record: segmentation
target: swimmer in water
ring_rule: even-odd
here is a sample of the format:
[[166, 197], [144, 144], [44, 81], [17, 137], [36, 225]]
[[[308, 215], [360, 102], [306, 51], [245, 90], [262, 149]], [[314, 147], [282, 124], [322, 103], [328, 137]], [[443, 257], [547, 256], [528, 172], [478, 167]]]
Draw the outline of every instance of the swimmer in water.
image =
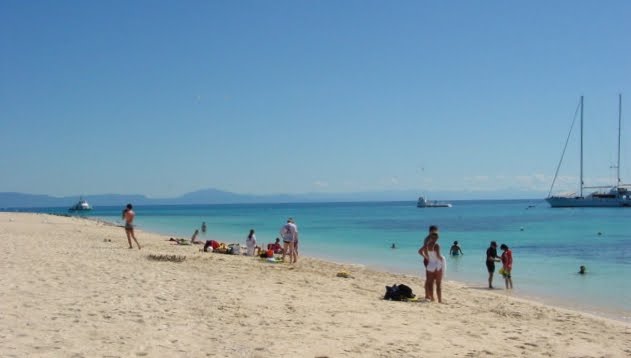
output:
[[461, 254], [463, 254], [463, 252], [459, 246], [458, 243], [458, 241], [454, 241], [454, 242], [450, 249], [450, 255], [453, 256], [457, 256]]

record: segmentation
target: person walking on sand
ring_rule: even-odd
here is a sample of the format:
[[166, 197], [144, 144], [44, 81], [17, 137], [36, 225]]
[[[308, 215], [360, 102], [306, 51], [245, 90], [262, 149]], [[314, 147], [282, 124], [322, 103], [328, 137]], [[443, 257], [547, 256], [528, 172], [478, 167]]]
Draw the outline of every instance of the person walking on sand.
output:
[[487, 270], [489, 274], [488, 279], [488, 288], [493, 290], [493, 277], [495, 269], [495, 262], [501, 261], [497, 254], [497, 244], [495, 241], [491, 241], [490, 245], [486, 252], [486, 264]]
[[502, 270], [502, 274], [505, 280], [506, 289], [512, 289], [513, 287], [511, 272], [512, 272], [512, 267], [513, 263], [512, 252], [509, 247], [505, 244], [501, 244], [500, 248], [503, 252], [501, 256], [501, 261], [503, 265]]
[[135, 217], [135, 213], [133, 210], [132, 204], [127, 204], [126, 208], [123, 210], [122, 217], [125, 222], [125, 231], [128, 241], [129, 245], [129, 249], [132, 249], [133, 247], [131, 239], [133, 238], [134, 241], [138, 247], [140, 251], [141, 247], [138, 242], [136, 237], [135, 237], [133, 221]]
[[435, 232], [429, 235], [429, 240], [427, 244], [418, 251], [423, 257], [427, 259], [428, 263], [426, 267], [426, 281], [425, 285], [426, 295], [431, 301], [434, 301], [434, 283], [436, 286], [436, 297], [438, 302], [442, 304], [442, 289], [441, 285], [444, 271], [444, 258], [440, 252], [440, 246], [437, 242], [439, 238], [438, 234]]
[[283, 262], [287, 253], [290, 257], [290, 263], [294, 263], [297, 262], [297, 255], [294, 244], [298, 238], [298, 234], [297, 227], [294, 222], [293, 218], [288, 218], [286, 224], [280, 229], [280, 234], [283, 240], [284, 246], [283, 251], [282, 258]]
[[256, 241], [255, 230], [251, 229], [248, 236], [246, 240], [246, 246], [247, 250], [246, 252], [247, 256], [254, 256], [255, 249], [256, 245]]

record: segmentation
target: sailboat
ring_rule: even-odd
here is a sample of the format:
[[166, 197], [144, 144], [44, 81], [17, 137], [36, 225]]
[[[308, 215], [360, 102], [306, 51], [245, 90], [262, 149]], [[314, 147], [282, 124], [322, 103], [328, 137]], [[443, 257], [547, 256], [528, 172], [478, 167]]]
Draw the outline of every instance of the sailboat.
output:
[[[563, 156], [560, 161], [548, 196], [545, 200], [554, 208], [559, 207], [631, 207], [631, 191], [629, 190], [631, 184], [622, 184], [620, 176], [620, 153], [622, 96], [619, 94], [619, 116], [617, 166], [617, 181], [615, 185], [609, 186], [585, 187], [583, 179], [583, 95], [580, 99], [580, 191], [579, 195], [574, 194], [562, 196], [554, 196], [550, 195], [553, 187], [556, 180]], [[584, 189], [598, 189], [585, 196], [583, 194]]]

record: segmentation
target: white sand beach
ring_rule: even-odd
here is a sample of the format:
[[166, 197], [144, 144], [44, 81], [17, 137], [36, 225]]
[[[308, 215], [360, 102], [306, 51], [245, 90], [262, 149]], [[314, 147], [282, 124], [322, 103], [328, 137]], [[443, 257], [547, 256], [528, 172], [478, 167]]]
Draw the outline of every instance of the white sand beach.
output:
[[[386, 285], [405, 283], [422, 295], [422, 278], [373, 271], [359, 266], [342, 265], [301, 257], [296, 265], [267, 263], [257, 258], [199, 252], [200, 246], [176, 246], [167, 241], [168, 237], [145, 232], [137, 232], [143, 250], [130, 250], [122, 228], [84, 219], [28, 213], [0, 213], [0, 253], [3, 273], [0, 277], [0, 357], [410, 357], [631, 357], [631, 328], [628, 324], [519, 299], [502, 290], [490, 292], [448, 281], [443, 288], [444, 304], [382, 301]], [[177, 254], [186, 257], [183, 262], [155, 261], [147, 255]], [[351, 278], [335, 277], [338, 271], [349, 271]]]

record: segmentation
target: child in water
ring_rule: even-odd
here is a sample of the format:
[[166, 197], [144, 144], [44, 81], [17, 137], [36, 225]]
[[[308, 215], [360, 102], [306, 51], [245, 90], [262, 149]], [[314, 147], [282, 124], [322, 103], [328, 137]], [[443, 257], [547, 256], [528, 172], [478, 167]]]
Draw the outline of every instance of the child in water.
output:
[[506, 244], [501, 244], [500, 248], [503, 252], [501, 256], [501, 261], [503, 265], [501, 274], [504, 276], [505, 281], [506, 289], [512, 289], [513, 287], [512, 278], [511, 274], [513, 261], [512, 256], [512, 252]]

